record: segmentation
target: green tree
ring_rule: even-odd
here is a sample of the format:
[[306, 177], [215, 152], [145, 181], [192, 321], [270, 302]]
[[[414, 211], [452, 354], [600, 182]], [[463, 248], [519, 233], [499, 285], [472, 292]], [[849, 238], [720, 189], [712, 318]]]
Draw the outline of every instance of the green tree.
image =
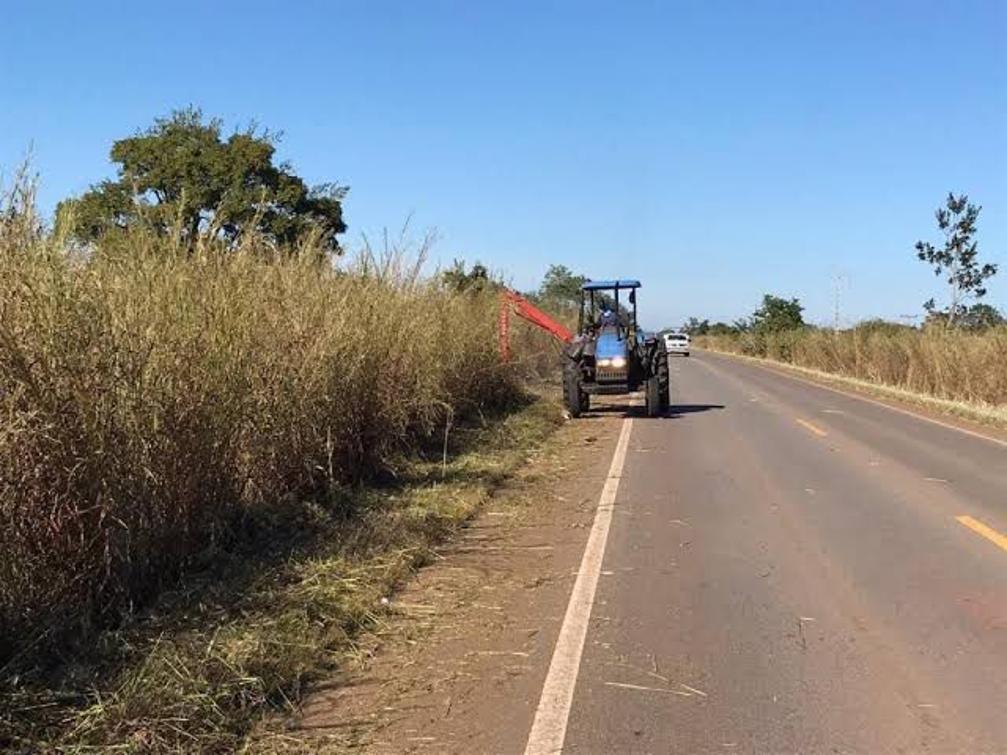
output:
[[981, 207], [970, 203], [966, 195], [955, 196], [949, 193], [944, 206], [937, 209], [935, 215], [938, 227], [944, 236], [944, 245], [940, 249], [929, 242], [918, 241], [915, 246], [918, 259], [931, 265], [936, 276], [944, 275], [949, 288], [949, 300], [946, 308], [939, 310], [933, 297], [923, 304], [929, 314], [942, 313], [944, 322], [950, 327], [967, 311], [965, 301], [980, 299], [987, 293], [986, 281], [997, 273], [997, 265], [989, 263], [980, 264], [978, 257], [978, 244], [975, 240], [976, 226]]
[[804, 322], [802, 317], [803, 307], [796, 298], [787, 300], [767, 293], [763, 298], [762, 305], [753, 314], [751, 321], [751, 329], [760, 332], [777, 332], [795, 329], [803, 326]]
[[440, 277], [443, 284], [451, 290], [457, 292], [470, 292], [477, 293], [492, 288], [497, 288], [499, 283], [491, 279], [488, 269], [478, 261], [472, 265], [471, 270], [467, 270], [464, 260], [455, 259], [451, 267], [441, 272]]
[[728, 335], [734, 335], [739, 332], [736, 327], [720, 321], [719, 321], [709, 325], [708, 334], [711, 335], [721, 336]]
[[278, 244], [294, 242], [309, 232], [317, 234], [328, 251], [340, 252], [337, 237], [346, 230], [341, 207], [347, 188], [333, 183], [310, 187], [285, 164], [273, 164], [277, 137], [268, 131], [260, 132], [254, 127], [222, 137], [222, 121], [215, 119], [204, 122], [201, 110], [189, 108], [159, 119], [147, 130], [114, 142], [110, 155], [117, 168], [117, 179], [102, 181], [78, 198], [66, 200], [57, 208], [57, 216], [72, 236], [86, 242], [116, 230], [142, 225], [164, 234], [175, 232], [190, 245], [202, 233], [233, 243], [241, 233], [253, 229]]
[[688, 321], [682, 326], [682, 331], [692, 336], [706, 335], [710, 329], [710, 323], [708, 319], [699, 320], [697, 317], [690, 317]]
[[583, 276], [574, 274], [570, 269], [563, 265], [552, 265], [548, 268], [537, 294], [537, 298], [544, 303], [554, 306], [573, 308], [579, 306], [581, 291], [581, 286], [588, 280]]
[[999, 310], [991, 305], [982, 302], [976, 303], [961, 312], [958, 325], [973, 330], [982, 330], [1007, 324], [1007, 320]]

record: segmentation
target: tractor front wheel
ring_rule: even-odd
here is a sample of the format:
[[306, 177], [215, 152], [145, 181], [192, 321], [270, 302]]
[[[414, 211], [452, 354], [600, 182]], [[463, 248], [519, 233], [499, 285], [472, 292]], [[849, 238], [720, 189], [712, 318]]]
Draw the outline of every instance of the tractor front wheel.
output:
[[572, 418], [577, 418], [587, 409], [588, 401], [587, 395], [581, 389], [580, 377], [575, 369], [568, 369], [564, 371], [564, 401], [567, 410]]

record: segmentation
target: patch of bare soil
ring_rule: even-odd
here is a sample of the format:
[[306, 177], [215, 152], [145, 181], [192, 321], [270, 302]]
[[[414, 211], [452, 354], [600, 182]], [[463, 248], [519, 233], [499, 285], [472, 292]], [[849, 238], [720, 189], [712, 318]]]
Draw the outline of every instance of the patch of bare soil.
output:
[[283, 733], [260, 740], [267, 748], [340, 753], [349, 750], [379, 753], [502, 753], [523, 751], [595, 509], [619, 431], [623, 411], [607, 411], [564, 426], [551, 443], [488, 503], [483, 512], [391, 601], [394, 616], [360, 648], [356, 663], [339, 676], [316, 688]]

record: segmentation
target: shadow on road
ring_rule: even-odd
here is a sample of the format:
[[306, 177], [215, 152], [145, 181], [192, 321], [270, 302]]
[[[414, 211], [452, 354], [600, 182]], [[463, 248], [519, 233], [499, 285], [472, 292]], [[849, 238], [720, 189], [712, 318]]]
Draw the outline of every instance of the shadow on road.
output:
[[[620, 415], [626, 417], [647, 418], [645, 407], [641, 405], [631, 406], [624, 404], [612, 404], [592, 405], [588, 413], [582, 415], [581, 419], [599, 418], [603, 416]], [[692, 414], [720, 410], [727, 408], [722, 404], [679, 404], [673, 405], [659, 416], [652, 419], [673, 419]]]
[[709, 411], [722, 410], [726, 406], [722, 404], [681, 404], [677, 405], [672, 405], [667, 415], [673, 418], [690, 414], [700, 413]]

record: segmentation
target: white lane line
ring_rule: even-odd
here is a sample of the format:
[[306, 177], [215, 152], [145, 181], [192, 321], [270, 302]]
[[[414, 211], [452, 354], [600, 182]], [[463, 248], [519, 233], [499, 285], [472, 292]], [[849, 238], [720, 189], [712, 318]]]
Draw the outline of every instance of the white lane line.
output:
[[525, 755], [550, 755], [561, 752], [563, 745], [582, 654], [612, 518], [614, 505], [625, 461], [633, 418], [625, 418], [623, 423], [609, 471], [599, 499], [593, 524], [556, 644], [525, 750]]

